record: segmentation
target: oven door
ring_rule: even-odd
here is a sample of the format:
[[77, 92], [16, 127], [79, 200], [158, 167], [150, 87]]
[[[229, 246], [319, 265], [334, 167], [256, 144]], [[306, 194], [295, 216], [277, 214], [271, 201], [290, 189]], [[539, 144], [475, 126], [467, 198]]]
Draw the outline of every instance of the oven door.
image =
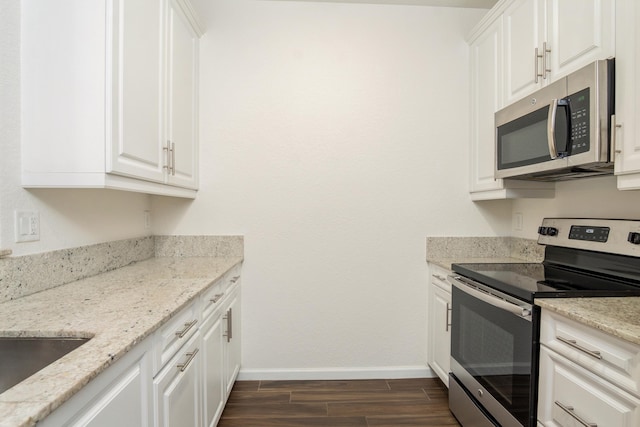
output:
[[531, 313], [534, 309], [531, 305], [460, 276], [449, 276], [452, 286], [452, 311], [451, 366], [452, 372], [461, 384], [474, 404], [482, 407], [500, 426], [535, 426], [535, 381], [536, 362], [532, 363], [537, 346], [537, 339]]

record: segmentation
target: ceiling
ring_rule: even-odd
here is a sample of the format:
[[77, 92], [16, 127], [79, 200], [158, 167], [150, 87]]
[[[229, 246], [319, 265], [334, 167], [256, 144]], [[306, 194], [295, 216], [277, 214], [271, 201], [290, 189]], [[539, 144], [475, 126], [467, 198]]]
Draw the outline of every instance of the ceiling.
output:
[[435, 6], [454, 7], [477, 8], [488, 9], [494, 6], [498, 0], [287, 0], [290, 1], [318, 1], [325, 2], [348, 3], [358, 3], [381, 4], [404, 5], [414, 5]]

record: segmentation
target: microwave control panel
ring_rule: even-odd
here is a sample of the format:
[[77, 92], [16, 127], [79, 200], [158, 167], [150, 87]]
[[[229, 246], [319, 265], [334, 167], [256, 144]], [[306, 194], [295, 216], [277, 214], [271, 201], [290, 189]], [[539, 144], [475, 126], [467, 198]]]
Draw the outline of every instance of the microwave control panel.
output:
[[576, 154], [589, 151], [590, 132], [589, 95], [589, 87], [569, 96], [569, 100], [571, 119], [571, 154]]

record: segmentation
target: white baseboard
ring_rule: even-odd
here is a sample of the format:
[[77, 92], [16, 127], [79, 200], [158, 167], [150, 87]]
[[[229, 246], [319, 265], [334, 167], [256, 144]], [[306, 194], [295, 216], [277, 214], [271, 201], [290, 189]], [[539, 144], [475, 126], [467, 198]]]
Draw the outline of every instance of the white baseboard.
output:
[[237, 380], [342, 380], [365, 379], [392, 379], [415, 378], [431, 378], [436, 376], [434, 372], [427, 366], [417, 365], [419, 366], [380, 367], [358, 368], [312, 368], [290, 369], [241, 369], [238, 376]]

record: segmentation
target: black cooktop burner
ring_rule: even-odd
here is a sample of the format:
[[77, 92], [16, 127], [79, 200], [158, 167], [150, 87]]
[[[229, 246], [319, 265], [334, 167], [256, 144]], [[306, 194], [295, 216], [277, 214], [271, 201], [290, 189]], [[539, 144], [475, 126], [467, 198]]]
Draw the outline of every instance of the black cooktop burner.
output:
[[525, 301], [532, 302], [536, 298], [565, 297], [583, 297], [628, 296], [640, 295], [640, 261], [636, 258], [571, 249], [547, 247], [544, 263], [498, 263], [454, 264], [453, 271], [481, 283]]

